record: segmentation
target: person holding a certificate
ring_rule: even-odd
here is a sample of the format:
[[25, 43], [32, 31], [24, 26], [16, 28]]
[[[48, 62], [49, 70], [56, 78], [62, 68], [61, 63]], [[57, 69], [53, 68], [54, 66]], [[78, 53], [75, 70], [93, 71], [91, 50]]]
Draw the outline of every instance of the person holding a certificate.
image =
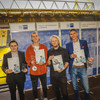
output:
[[34, 98], [35, 100], [39, 100], [38, 97], [38, 93], [37, 89], [38, 83], [38, 78], [40, 79], [43, 90], [44, 98], [44, 100], [48, 100], [47, 97], [47, 85], [46, 81], [47, 82], [46, 78], [47, 66], [47, 53], [48, 49], [47, 49], [46, 45], [40, 43], [39, 40], [40, 38], [38, 34], [39, 33], [33, 32], [31, 36], [31, 38], [33, 42], [27, 49], [26, 52], [26, 61], [27, 63], [30, 67], [30, 75], [32, 83], [33, 88], [33, 92]]
[[10, 92], [11, 96], [11, 100], [16, 100], [16, 86], [17, 86], [19, 94], [20, 100], [24, 100], [24, 86], [25, 78], [25, 74], [27, 71], [27, 64], [26, 64], [24, 52], [19, 51], [17, 50], [18, 48], [18, 43], [14, 40], [12, 40], [9, 44], [9, 48], [10, 46], [11, 51], [4, 55], [3, 59], [3, 63], [2, 67], [3, 71], [7, 74], [6, 79]]
[[[52, 86], [56, 96], [57, 100], [62, 100], [61, 98], [61, 94], [62, 92], [63, 100], [69, 100], [68, 98], [67, 87], [67, 83], [66, 70], [69, 64], [69, 58], [68, 51], [64, 48], [60, 47], [60, 41], [58, 36], [54, 35], [50, 37], [50, 39], [52, 47], [49, 51], [48, 49], [47, 59], [48, 57], [48, 64], [50, 67], [50, 78]], [[60, 91], [61, 89], [61, 93]]]
[[69, 65], [69, 70], [71, 77], [74, 91], [76, 98], [76, 100], [80, 100], [80, 96], [78, 88], [78, 83], [77, 81], [78, 77], [79, 77], [83, 86], [85, 93], [85, 100], [89, 100], [89, 91], [90, 93], [89, 88], [89, 86], [87, 72], [87, 64], [86, 64], [87, 62], [91, 63], [93, 62], [93, 58], [91, 56], [90, 58], [88, 46], [86, 41], [84, 40], [79, 40], [78, 38], [78, 34], [76, 30], [77, 29], [71, 29], [70, 32], [70, 37], [72, 41], [67, 44], [66, 43], [66, 48], [68, 51], [71, 59]]

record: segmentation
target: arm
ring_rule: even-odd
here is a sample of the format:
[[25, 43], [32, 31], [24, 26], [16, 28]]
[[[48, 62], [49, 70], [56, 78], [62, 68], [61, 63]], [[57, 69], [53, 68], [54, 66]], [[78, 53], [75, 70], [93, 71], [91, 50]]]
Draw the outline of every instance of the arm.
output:
[[[27, 71], [27, 64], [25, 60], [25, 55], [23, 51], [23, 60], [22, 69], [23, 69], [22, 72], [27, 73], [28, 69]], [[24, 67], [25, 68], [23, 68], [23, 67]]]
[[7, 60], [7, 56], [6, 53], [3, 57], [3, 60], [2, 69], [5, 74], [9, 74], [13, 72], [12, 69], [8, 69], [8, 64]]
[[78, 56], [72, 52], [71, 51], [69, 47], [69, 44], [66, 44], [66, 48], [69, 53], [70, 58], [76, 58]]
[[47, 65], [50, 66], [51, 65], [51, 61], [54, 57], [55, 56], [50, 56], [49, 50], [47, 53]]
[[8, 68], [7, 58], [6, 55], [3, 56], [3, 60], [2, 69], [5, 74], [7, 72], [5, 72]]
[[85, 54], [86, 58], [90, 57], [89, 50], [87, 43], [87, 41], [84, 41], [84, 46]]
[[85, 55], [88, 61], [88, 63], [92, 63], [94, 59], [93, 57], [90, 57], [89, 50], [87, 43], [87, 41], [85, 41], [85, 49], [84, 47], [85, 51]]
[[33, 62], [30, 54], [31, 50], [30, 52], [29, 48], [27, 48], [26, 53], [26, 61], [29, 67], [30, 66], [35, 63], [34, 62], [34, 60]]
[[64, 69], [58, 70], [58, 72], [62, 72], [62, 71], [66, 70], [69, 65], [70, 58], [69, 55], [68, 51], [65, 49], [64, 52], [64, 60], [65, 62]]
[[53, 56], [49, 56], [47, 63], [50, 67], [51, 64], [51, 60], [55, 57]]
[[63, 71], [68, 67], [69, 63], [67, 62], [65, 62], [64, 69], [58, 70], [58, 72], [62, 72]]

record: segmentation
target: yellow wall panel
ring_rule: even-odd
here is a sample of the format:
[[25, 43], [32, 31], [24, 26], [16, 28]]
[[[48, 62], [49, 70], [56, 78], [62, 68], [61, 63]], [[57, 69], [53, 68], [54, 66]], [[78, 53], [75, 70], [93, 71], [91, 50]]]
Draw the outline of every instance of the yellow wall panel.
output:
[[7, 30], [0, 30], [0, 46], [6, 46], [7, 42]]
[[1, 65], [2, 66], [3, 59], [3, 55], [11, 50], [9, 49], [11, 48], [0, 48], [0, 84], [5, 84], [6, 82], [6, 78], [1, 78], [4, 77], [7, 75], [2, 71]]

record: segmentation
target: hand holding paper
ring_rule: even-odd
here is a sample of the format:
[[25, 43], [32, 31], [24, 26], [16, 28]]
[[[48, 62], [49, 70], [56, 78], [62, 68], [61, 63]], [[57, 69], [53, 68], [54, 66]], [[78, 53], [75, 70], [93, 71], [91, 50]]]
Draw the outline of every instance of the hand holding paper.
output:
[[35, 65], [36, 62], [35, 57], [34, 55], [31, 55], [31, 60], [33, 61], [29, 62], [33, 65]]
[[52, 60], [53, 65], [54, 69], [54, 71], [56, 71], [64, 69], [63, 58], [62, 60], [62, 55], [56, 55], [58, 56], [54, 56], [54, 58]]
[[35, 61], [33, 59], [30, 63], [33, 65], [35, 65]]
[[40, 65], [46, 64], [40, 61], [39, 64]]
[[49, 56], [48, 60], [52, 60], [54, 57], [55, 56]]
[[28, 71], [26, 67], [23, 71], [25, 73]]
[[76, 58], [78, 56], [75, 54], [71, 54], [70, 58], [71, 57], [72, 58]]

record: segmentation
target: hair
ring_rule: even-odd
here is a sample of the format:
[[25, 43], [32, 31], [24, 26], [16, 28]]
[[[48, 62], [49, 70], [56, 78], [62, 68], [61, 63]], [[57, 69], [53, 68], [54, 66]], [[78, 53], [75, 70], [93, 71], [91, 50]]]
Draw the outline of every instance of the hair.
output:
[[77, 32], [77, 30], [75, 29], [71, 29], [70, 32], [73, 31]]
[[52, 35], [50, 38], [50, 44], [53, 37], [57, 39], [58, 39], [60, 45], [60, 38], [56, 35]]
[[10, 41], [9, 45], [10, 47], [11, 43], [16, 43], [18, 47], [18, 42], [15, 40], [11, 40], [13, 41]]
[[31, 35], [32, 38], [32, 34], [38, 34], [38, 33], [34, 31]]

